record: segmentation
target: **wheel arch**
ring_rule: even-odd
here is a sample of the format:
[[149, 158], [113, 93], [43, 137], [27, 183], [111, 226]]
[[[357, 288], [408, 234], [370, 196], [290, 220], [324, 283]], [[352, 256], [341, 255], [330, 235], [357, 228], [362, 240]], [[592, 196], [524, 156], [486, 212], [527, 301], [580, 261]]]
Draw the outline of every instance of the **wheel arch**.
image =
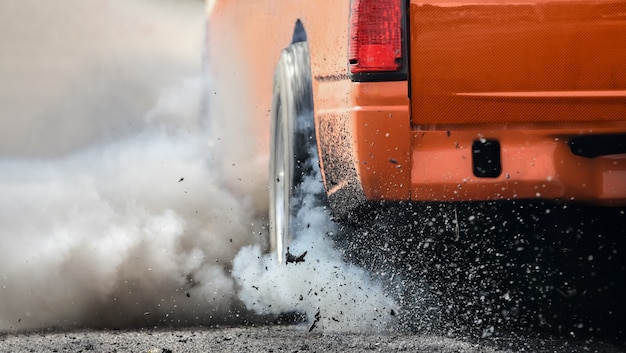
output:
[[[310, 80], [312, 121], [299, 121], [298, 124], [312, 124], [315, 132], [314, 141], [317, 147], [317, 156], [323, 182], [326, 202], [329, 206], [335, 220], [343, 223], [354, 224], [364, 214], [370, 212], [374, 205], [366, 202], [360, 180], [353, 165], [354, 157], [351, 153], [351, 147], [345, 144], [346, 140], [339, 137], [348, 135], [349, 129], [346, 124], [348, 124], [347, 115], [340, 117], [334, 117], [330, 120], [325, 119], [316, 112], [316, 96], [320, 96], [317, 91], [320, 87], [319, 80], [324, 81], [326, 76], [314, 72], [315, 48], [310, 48], [316, 44], [309, 41], [310, 37], [305, 23], [301, 18], [297, 18], [295, 22], [292, 37], [291, 45], [302, 42], [306, 42], [308, 51]], [[342, 187], [337, 188], [335, 180], [343, 180]], [[341, 126], [330, 127], [337, 124]], [[325, 163], [328, 169], [324, 168]]]

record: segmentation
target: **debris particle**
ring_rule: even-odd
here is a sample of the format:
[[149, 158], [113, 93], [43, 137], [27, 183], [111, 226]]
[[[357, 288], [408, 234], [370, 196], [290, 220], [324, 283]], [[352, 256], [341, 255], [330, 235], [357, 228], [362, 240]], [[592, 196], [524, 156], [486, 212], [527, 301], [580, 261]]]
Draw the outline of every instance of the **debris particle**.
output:
[[398, 164], [397, 160], [392, 158], [391, 159], [390, 157], [389, 162], [393, 164]]
[[286, 264], [293, 263], [298, 263], [306, 261], [304, 259], [307, 253], [307, 251], [306, 251], [300, 255], [297, 256], [290, 253], [289, 248], [287, 248], [286, 259]]
[[320, 309], [318, 307], [318, 310], [316, 314], [315, 315], [314, 320], [312, 324], [309, 329], [309, 333], [310, 332], [317, 327], [317, 323], [320, 321], [321, 317], [320, 313]]

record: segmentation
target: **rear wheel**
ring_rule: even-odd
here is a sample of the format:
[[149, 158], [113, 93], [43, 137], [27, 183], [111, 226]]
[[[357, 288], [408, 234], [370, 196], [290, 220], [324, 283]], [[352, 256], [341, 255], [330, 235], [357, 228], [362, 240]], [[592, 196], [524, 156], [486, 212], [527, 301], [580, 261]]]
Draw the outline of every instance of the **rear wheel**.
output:
[[305, 41], [292, 44], [283, 51], [275, 71], [271, 115], [270, 158], [270, 182], [269, 193], [270, 207], [270, 250], [276, 254], [279, 263], [285, 262], [288, 245], [297, 232], [296, 215], [302, 203], [303, 194], [300, 187], [306, 176], [311, 174], [313, 163], [317, 163], [316, 157], [317, 153], [313, 115], [313, 107], [308, 45]]

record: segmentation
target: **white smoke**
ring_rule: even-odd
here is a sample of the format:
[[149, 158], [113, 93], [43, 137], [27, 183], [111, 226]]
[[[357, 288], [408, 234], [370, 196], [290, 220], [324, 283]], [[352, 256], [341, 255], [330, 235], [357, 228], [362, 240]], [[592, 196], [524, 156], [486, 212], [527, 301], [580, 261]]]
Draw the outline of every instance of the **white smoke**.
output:
[[[0, 232], [0, 284], [0, 300], [11, 304], [0, 307], [0, 326], [5, 327], [144, 325], [148, 323], [183, 324], [205, 323], [231, 317], [238, 312], [235, 283], [228, 273], [229, 264], [235, 257], [233, 274], [238, 284], [239, 296], [256, 314], [273, 314], [296, 311], [305, 313], [310, 323], [315, 322], [315, 313], [320, 312], [318, 328], [328, 330], [381, 330], [390, 323], [396, 306], [363, 269], [345, 263], [326, 235], [333, 228], [324, 209], [304, 209], [300, 216], [309, 225], [292, 246], [293, 253], [308, 252], [305, 263], [278, 266], [272, 257], [261, 253], [265, 233], [255, 231], [256, 214], [249, 201], [225, 190], [211, 167], [200, 135], [165, 124], [157, 124], [138, 135], [109, 145], [95, 147], [59, 160], [0, 161], [0, 203], [2, 228]], [[187, 96], [194, 96], [193, 85], [186, 84]], [[154, 111], [149, 116], [152, 121], [161, 116]], [[256, 245], [244, 247], [235, 258], [236, 251], [253, 241]]]
[[374, 280], [368, 272], [361, 268], [345, 262], [341, 254], [335, 247], [330, 235], [337, 231], [337, 227], [332, 221], [328, 209], [317, 201], [323, 190], [317, 160], [309, 160], [313, 168], [312, 175], [307, 175], [298, 190], [304, 194], [295, 221], [299, 230], [289, 248], [291, 254], [301, 257], [303, 261], [279, 264], [274, 254], [262, 254], [261, 249], [258, 245], [243, 248], [234, 260], [232, 273], [239, 286], [239, 297], [245, 304], [248, 309], [260, 314], [276, 314], [293, 312], [304, 314], [310, 330], [317, 329], [331, 331], [380, 331], [390, 328], [395, 321], [398, 306], [385, 290], [380, 282]]
[[210, 166], [210, 155], [203, 135], [189, 126], [189, 106], [197, 106], [200, 85], [193, 79], [165, 94], [156, 109], [149, 113], [145, 129], [141, 133], [114, 143], [98, 146], [55, 160], [0, 160], [0, 250], [0, 324], [4, 327], [31, 327], [53, 325], [125, 325], [157, 322], [170, 323], [174, 322], [203, 323], [227, 315], [233, 304], [234, 282], [228, 275], [227, 268], [238, 249], [254, 240], [253, 234], [255, 214], [246, 198], [236, 197], [223, 187], [219, 177]]
[[[294, 254], [308, 252], [303, 263], [279, 266], [260, 250], [266, 246], [267, 184], [267, 155], [259, 155], [250, 131], [241, 127], [244, 99], [226, 94], [234, 91], [232, 82], [208, 82], [216, 94], [210, 106], [208, 123], [199, 121], [200, 99], [208, 85], [186, 57], [182, 65], [159, 46], [169, 41], [180, 44], [176, 39], [163, 36], [177, 26], [163, 25], [171, 11], [156, 10], [144, 0], [121, 6], [124, 16], [118, 17], [115, 6], [93, 10], [94, 1], [66, 0], [53, 12], [38, 11], [35, 19], [44, 23], [58, 15], [55, 37], [44, 31], [36, 32], [42, 46], [58, 49], [45, 58], [46, 65], [59, 65], [56, 69], [44, 68], [39, 60], [23, 62], [21, 57], [0, 57], [0, 71], [23, 73], [0, 85], [5, 99], [0, 101], [3, 110], [0, 172], [0, 330], [45, 327], [117, 327], [178, 324], [190, 325], [239, 320], [248, 314], [244, 307], [259, 315], [298, 311], [306, 315], [308, 326], [326, 330], [382, 330], [393, 321], [396, 305], [366, 271], [344, 262], [326, 234], [335, 231], [324, 208], [305, 207], [299, 217], [306, 226], [291, 247]], [[18, 53], [31, 51], [30, 34], [5, 41]], [[12, 11], [29, 13], [33, 0], [25, 0], [23, 6], [5, 7], [1, 12], [19, 19]], [[185, 73], [196, 72], [190, 80], [159, 72], [164, 62], [164, 72], [181, 65]], [[17, 32], [19, 21], [6, 21], [0, 23]], [[159, 15], [151, 19], [143, 17], [146, 8]], [[37, 70], [46, 71], [47, 81], [37, 75]], [[94, 15], [99, 21], [77, 21]], [[126, 58], [138, 56], [143, 66]], [[42, 84], [46, 87], [34, 91], [28, 87]], [[162, 91], [158, 99], [151, 99], [154, 91]], [[132, 37], [137, 26], [140, 36]]]
[[112, 3], [89, 0], [64, 0], [49, 4], [26, 0], [0, 4], [0, 34], [4, 50], [0, 51], [0, 108], [3, 114], [0, 129], [0, 329], [60, 326], [102, 326], [113, 327], [160, 324], [194, 324], [228, 320], [240, 312], [234, 293], [234, 282], [228, 273], [232, 258], [241, 246], [255, 242], [262, 227], [248, 195], [233, 189], [238, 184], [227, 182], [218, 168], [213, 168], [216, 152], [206, 147], [207, 133], [199, 128], [199, 99], [203, 93], [201, 78], [181, 79], [200, 76], [200, 53], [205, 16], [201, 2], [147, 1]]
[[[0, 160], [0, 302], [11, 304], [0, 306], [0, 328], [21, 328], [51, 326], [119, 326], [155, 324], [197, 324], [234, 319], [240, 312], [238, 297], [256, 314], [275, 314], [294, 311], [305, 314], [310, 325], [327, 330], [382, 330], [390, 324], [398, 308], [366, 271], [345, 263], [327, 235], [334, 227], [325, 209], [306, 199], [299, 215], [300, 223], [306, 224], [291, 248], [296, 255], [307, 251], [306, 262], [279, 266], [271, 255], [262, 254], [266, 236], [260, 214], [249, 197], [228, 190], [214, 160], [220, 160], [206, 144], [206, 137], [197, 126], [197, 99], [201, 92], [201, 79], [192, 79], [166, 91], [155, 108], [146, 115], [144, 130], [139, 133], [112, 143], [98, 145], [59, 159]], [[302, 190], [312, 198], [321, 186], [315, 177], [309, 177]], [[228, 274], [234, 258], [232, 275]]]
[[397, 309], [395, 302], [385, 294], [381, 285], [370, 278], [367, 272], [356, 266], [346, 264], [335, 250], [322, 241], [303, 241], [293, 244], [294, 250], [298, 249], [307, 251], [305, 262], [296, 264], [278, 264], [272, 256], [262, 254], [258, 245], [243, 248], [235, 259], [233, 273], [240, 287], [239, 297], [246, 305], [248, 309], [260, 314], [301, 313], [305, 315], [309, 330], [361, 332], [382, 331], [389, 328], [393, 324]]

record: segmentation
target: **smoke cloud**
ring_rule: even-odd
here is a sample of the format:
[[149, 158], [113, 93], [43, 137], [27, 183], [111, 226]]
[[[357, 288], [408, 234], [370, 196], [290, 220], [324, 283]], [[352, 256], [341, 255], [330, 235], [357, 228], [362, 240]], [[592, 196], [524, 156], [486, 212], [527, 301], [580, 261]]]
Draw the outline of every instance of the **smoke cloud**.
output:
[[[35, 160], [4, 160], [0, 162], [0, 216], [3, 227], [0, 231], [0, 298], [3, 304], [0, 313], [3, 327], [31, 327], [45, 325], [124, 325], [153, 323], [206, 322], [215, 317], [227, 315], [233, 302], [234, 284], [226, 269], [239, 248], [253, 241], [255, 213], [245, 198], [238, 198], [222, 186], [219, 176], [212, 171], [205, 139], [197, 132], [181, 128], [176, 121], [157, 121], [164, 117], [160, 109], [147, 114], [146, 127], [136, 135], [108, 144], [94, 146], [62, 158]], [[192, 81], [173, 91], [187, 97], [198, 97], [198, 82]], [[177, 102], [181, 108], [193, 102]]]
[[[225, 97], [209, 102], [208, 120], [201, 120], [201, 99], [210, 87], [218, 91], [230, 82], [213, 82], [199, 72], [204, 11], [200, 3], [138, 1], [117, 5], [104, 1], [67, 0], [50, 5], [28, 0], [0, 4], [2, 42], [8, 49], [0, 52], [0, 72], [5, 78], [0, 86], [0, 138], [0, 330], [45, 327], [130, 327], [156, 325], [185, 325], [237, 322], [254, 314], [303, 313], [308, 320], [307, 327], [329, 330], [381, 330], [392, 324], [397, 305], [366, 271], [344, 262], [328, 236], [335, 229], [324, 208], [305, 207], [299, 216], [308, 226], [292, 246], [293, 253], [307, 252], [305, 263], [278, 266], [272, 256], [264, 254], [267, 236], [267, 156], [258, 155], [256, 147], [245, 143], [249, 131], [237, 129], [227, 104], [238, 97]], [[22, 26], [24, 17], [32, 19], [33, 26]]]
[[[379, 331], [389, 328], [395, 321], [395, 316], [399, 309], [397, 305], [380, 283], [374, 280], [368, 272], [361, 268], [345, 262], [340, 252], [334, 246], [332, 235], [338, 231], [338, 227], [332, 222], [328, 209], [318, 202], [323, 190], [317, 160], [308, 160], [313, 168], [312, 174], [307, 176], [296, 193], [303, 192], [304, 198], [297, 206], [299, 210], [294, 222], [298, 229], [289, 251], [296, 256], [301, 257], [301, 261], [279, 264], [273, 254], [263, 255], [258, 245], [248, 246], [242, 249], [234, 260], [232, 275], [240, 286], [239, 297], [249, 309], [258, 314], [303, 313], [310, 330], [317, 329], [333, 331]], [[315, 151], [309, 155], [316, 155]]]
[[0, 126], [0, 329], [58, 326], [116, 327], [173, 323], [190, 324], [229, 320], [238, 311], [233, 280], [228, 273], [230, 262], [240, 247], [257, 241], [251, 231], [260, 225], [248, 196], [232, 191], [236, 183], [227, 183], [214, 165], [217, 152], [207, 148], [208, 134], [199, 121], [200, 99], [204, 93], [200, 64], [204, 20], [203, 2], [137, 1], [121, 4], [99, 1], [66, 0], [49, 5], [27, 0], [0, 4], [2, 50], [0, 54], [0, 104], [3, 114]]

